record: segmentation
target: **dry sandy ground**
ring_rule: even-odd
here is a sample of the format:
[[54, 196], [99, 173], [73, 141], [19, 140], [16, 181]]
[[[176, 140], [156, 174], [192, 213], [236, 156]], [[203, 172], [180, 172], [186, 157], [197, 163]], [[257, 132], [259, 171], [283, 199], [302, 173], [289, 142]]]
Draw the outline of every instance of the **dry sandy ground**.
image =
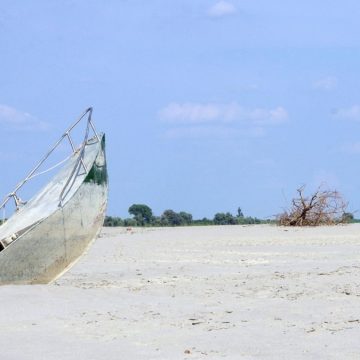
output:
[[291, 229], [268, 226], [241, 226], [141, 229], [132, 232], [125, 229], [105, 229], [86, 255], [67, 273], [52, 285], [30, 286], [0, 286], [0, 360], [59, 359], [63, 360], [98, 359], [110, 360], [133, 359], [360, 359], [360, 225], [335, 227]]

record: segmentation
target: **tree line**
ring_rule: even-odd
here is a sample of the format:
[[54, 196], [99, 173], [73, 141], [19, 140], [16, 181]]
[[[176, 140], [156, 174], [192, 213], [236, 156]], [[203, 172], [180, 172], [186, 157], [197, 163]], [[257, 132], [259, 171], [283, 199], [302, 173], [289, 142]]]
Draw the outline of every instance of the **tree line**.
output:
[[305, 195], [305, 184], [297, 189], [297, 195], [292, 199], [290, 207], [275, 217], [275, 220], [264, 220], [249, 216], [244, 216], [240, 206], [237, 210], [237, 214], [234, 215], [229, 212], [222, 212], [216, 213], [212, 219], [205, 218], [199, 219], [193, 219], [193, 215], [184, 211], [176, 212], [170, 209], [166, 210], [159, 216], [154, 215], [151, 208], [144, 204], [134, 204], [127, 209], [131, 217], [123, 219], [118, 217], [106, 216], [104, 226], [177, 226], [200, 225], [228, 225], [251, 224], [273, 223], [285, 226], [309, 226], [330, 225], [359, 222], [359, 219], [355, 219], [354, 214], [347, 210], [348, 204], [337, 190], [328, 189], [322, 184], [310, 195]]
[[228, 225], [251, 224], [259, 224], [272, 222], [269, 220], [262, 220], [255, 217], [245, 216], [244, 215], [240, 207], [236, 210], [238, 214], [234, 215], [229, 212], [222, 212], [216, 213], [212, 219], [209, 219], [205, 217], [201, 219], [193, 219], [192, 214], [184, 211], [176, 212], [170, 209], [165, 210], [160, 216], [154, 215], [152, 209], [148, 206], [144, 204], [134, 204], [129, 207], [128, 211], [131, 217], [127, 218], [123, 218], [111, 216], [105, 216], [104, 226], [126, 226], [131, 227], [142, 226], [152, 226], [156, 227], [173, 226], [209, 225]]

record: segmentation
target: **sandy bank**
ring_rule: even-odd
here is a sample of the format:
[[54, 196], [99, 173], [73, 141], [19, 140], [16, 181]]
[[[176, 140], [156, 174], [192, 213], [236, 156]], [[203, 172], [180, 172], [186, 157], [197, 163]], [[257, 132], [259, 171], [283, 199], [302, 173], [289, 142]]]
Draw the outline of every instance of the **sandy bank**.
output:
[[254, 226], [195, 227], [126, 230], [121, 228], [106, 228], [87, 254], [66, 274], [52, 285], [36, 286], [1, 286], [0, 332], [1, 360], [69, 359], [222, 359], [360, 359], [360, 225], [316, 228], [294, 229], [262, 225]]

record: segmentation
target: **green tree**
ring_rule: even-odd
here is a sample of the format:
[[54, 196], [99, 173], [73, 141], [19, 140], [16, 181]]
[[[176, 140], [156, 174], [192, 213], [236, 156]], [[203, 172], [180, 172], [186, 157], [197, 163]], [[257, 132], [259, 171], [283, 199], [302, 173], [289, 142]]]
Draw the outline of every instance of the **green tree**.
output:
[[162, 226], [161, 217], [159, 216], [153, 216], [151, 221], [151, 225], [157, 227], [158, 227]]
[[153, 214], [151, 209], [149, 206], [142, 204], [132, 204], [134, 205], [130, 206], [128, 210], [129, 214], [133, 215], [138, 225], [143, 226], [148, 224], [151, 222]]
[[161, 223], [165, 226], [177, 226], [182, 225], [182, 219], [180, 215], [174, 211], [170, 209], [164, 211], [161, 217]]
[[342, 219], [341, 219], [342, 221], [340, 222], [346, 223], [350, 223], [354, 221], [354, 214], [349, 212], [344, 212], [342, 215]]
[[240, 218], [244, 218], [244, 215], [240, 207], [238, 207], [237, 212], [237, 217]]
[[214, 224], [219, 225], [225, 225], [226, 223], [226, 217], [225, 213], [216, 213], [213, 220]]
[[228, 213], [216, 213], [213, 220], [214, 224], [219, 225], [233, 225], [238, 223], [237, 220], [231, 213], [227, 212]]
[[181, 225], [191, 225], [193, 221], [193, 219], [192, 214], [182, 211], [179, 214], [179, 215], [181, 219]]
[[124, 221], [120, 218], [118, 217], [106, 216], [104, 220], [104, 226], [109, 227], [120, 226], [124, 226]]
[[137, 226], [141, 226], [141, 224], [138, 224], [135, 218], [127, 218], [125, 219], [124, 220], [124, 226], [132, 227]]
[[193, 224], [200, 225], [214, 225], [213, 220], [209, 219], [205, 217], [204, 218], [195, 220], [193, 220]]

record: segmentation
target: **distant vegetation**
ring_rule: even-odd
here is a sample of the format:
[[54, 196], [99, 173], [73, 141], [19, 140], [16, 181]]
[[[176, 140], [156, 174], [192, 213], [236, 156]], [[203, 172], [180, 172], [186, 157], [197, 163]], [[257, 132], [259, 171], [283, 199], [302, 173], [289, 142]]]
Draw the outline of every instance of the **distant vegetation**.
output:
[[235, 216], [229, 212], [217, 212], [212, 219], [205, 217], [201, 219], [194, 219], [192, 214], [184, 211], [176, 212], [170, 209], [165, 210], [160, 216], [154, 215], [152, 210], [148, 205], [142, 204], [134, 204], [129, 207], [128, 211], [131, 217], [125, 218], [110, 216], [105, 216], [104, 226], [111, 227], [121, 226], [128, 227], [163, 227], [186, 226], [227, 225], [266, 224], [274, 224], [292, 226], [309, 226], [329, 224], [348, 223], [359, 223], [360, 219], [355, 219], [353, 213], [346, 211], [346, 204], [338, 192], [319, 189], [309, 197], [304, 197], [304, 186], [297, 190], [299, 197], [292, 200], [292, 207], [281, 214], [274, 220], [264, 219], [244, 215], [240, 207], [239, 207]]
[[205, 218], [199, 219], [193, 219], [192, 214], [184, 211], [176, 212], [170, 209], [166, 210], [159, 216], [153, 215], [152, 209], [148, 206], [144, 204], [133, 204], [128, 211], [132, 217], [123, 219], [119, 217], [110, 216], [106, 216], [104, 223], [104, 226], [124, 226], [128, 227], [143, 226], [151, 227], [178, 226], [207, 225], [227, 225], [260, 224], [273, 222], [269, 220], [262, 220], [255, 217], [245, 216], [239, 207], [235, 216], [228, 212], [224, 213], [222, 212], [216, 213], [212, 219]]

